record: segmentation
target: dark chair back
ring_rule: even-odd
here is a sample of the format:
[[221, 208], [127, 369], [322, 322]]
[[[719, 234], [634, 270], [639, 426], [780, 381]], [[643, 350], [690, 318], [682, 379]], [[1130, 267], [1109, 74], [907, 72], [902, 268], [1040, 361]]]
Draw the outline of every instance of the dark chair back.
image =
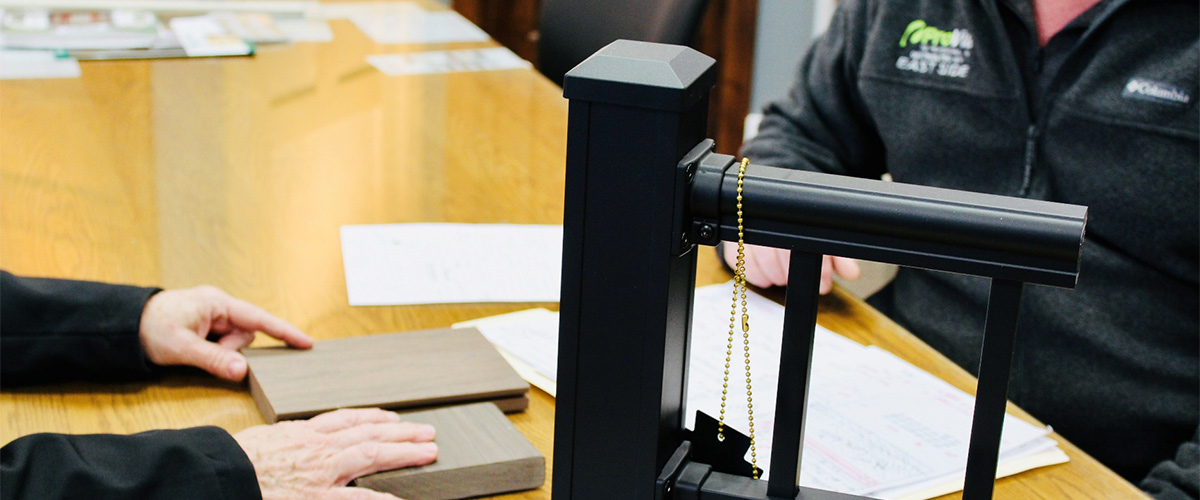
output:
[[601, 48], [618, 39], [625, 39], [681, 45], [689, 45], [698, 27], [708, 0], [543, 0], [539, 24], [539, 70], [561, 87], [565, 73]]

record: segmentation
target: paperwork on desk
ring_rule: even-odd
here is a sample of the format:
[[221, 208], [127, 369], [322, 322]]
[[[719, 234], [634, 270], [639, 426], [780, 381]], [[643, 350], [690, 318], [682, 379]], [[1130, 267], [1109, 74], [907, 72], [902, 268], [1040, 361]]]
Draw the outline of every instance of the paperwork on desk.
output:
[[116, 59], [199, 56], [236, 56], [252, 54], [254, 43], [276, 43], [288, 41], [288, 37], [274, 23], [274, 19], [265, 13], [243, 12], [215, 12], [202, 15], [170, 17], [165, 23], [154, 11], [117, 8], [83, 10], [32, 8], [0, 8], [0, 45], [7, 49], [54, 50], [77, 59]]
[[13, 50], [0, 50], [0, 79], [30, 79], [53, 78], [74, 78], [81, 76], [81, 69], [76, 59], [51, 51]]
[[[962, 485], [974, 398], [910, 364], [874, 346], [863, 346], [818, 326], [816, 336], [801, 476], [802, 486], [880, 498], [925, 499], [962, 489]], [[718, 415], [729, 317], [731, 283], [697, 288], [694, 308], [692, 350], [686, 408], [687, 424], [690, 428], [697, 408]], [[557, 356], [557, 314], [543, 309], [524, 311], [463, 323], [477, 328], [507, 357], [514, 360], [519, 374], [534, 373], [526, 379], [553, 395]], [[753, 328], [751, 346], [759, 466], [769, 466], [783, 313], [783, 307], [753, 292], [747, 294]], [[998, 477], [1068, 460], [1047, 431], [1008, 415], [1005, 420]], [[730, 391], [727, 421], [736, 428], [746, 431], [745, 392]], [[741, 379], [744, 368], [737, 362], [731, 368], [731, 376]]]
[[332, 29], [326, 21], [321, 19], [299, 18], [287, 18], [285, 19], [275, 19], [275, 24], [280, 31], [292, 42], [331, 42], [335, 39]]
[[346, 2], [320, 3], [314, 12], [313, 17], [325, 19], [348, 19], [357, 16], [385, 15], [398, 16], [419, 14], [425, 10], [412, 1], [365, 1], [363, 2]]
[[535, 308], [502, 315], [457, 323], [451, 326], [455, 328], [476, 327], [494, 345], [500, 353], [526, 381], [553, 396], [556, 395], [557, 354], [559, 313], [542, 308]]
[[454, 11], [427, 11], [412, 3], [389, 3], [379, 7], [365, 6], [354, 6], [340, 10], [325, 10], [328, 17], [330, 12], [344, 12], [347, 18], [375, 43], [382, 44], [413, 44], [467, 42], [480, 42], [489, 40], [488, 34]]
[[367, 62], [389, 76], [498, 70], [530, 68], [532, 64], [522, 59], [506, 47], [497, 47], [484, 49], [470, 49], [446, 51], [432, 51], [375, 55], [367, 55]]
[[[219, 16], [195, 16], [191, 17], [179, 17], [171, 19], [169, 25], [188, 57], [202, 57], [247, 55], [253, 52], [253, 47], [245, 38], [235, 35]], [[259, 32], [264, 31], [264, 26], [248, 27]], [[272, 31], [282, 37], [282, 33], [271, 25]], [[226, 19], [237, 19], [231, 16], [222, 16]], [[269, 17], [263, 16], [268, 22]]]
[[562, 225], [460, 224], [422, 223], [417, 224], [353, 225], [340, 228], [349, 303], [354, 306], [490, 302], [558, 302], [561, 268]]

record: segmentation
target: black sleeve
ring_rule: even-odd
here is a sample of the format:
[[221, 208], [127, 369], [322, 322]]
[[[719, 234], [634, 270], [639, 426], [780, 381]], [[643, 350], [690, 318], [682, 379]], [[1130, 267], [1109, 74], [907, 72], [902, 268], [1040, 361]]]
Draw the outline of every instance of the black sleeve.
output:
[[1200, 497], [1200, 425], [1191, 441], [1186, 442], [1179, 446], [1176, 457], [1172, 460], [1162, 462], [1153, 467], [1147, 477], [1141, 482], [1140, 487], [1152, 496], [1159, 500], [1194, 500]]
[[34, 434], [17, 439], [0, 449], [0, 500], [51, 499], [125, 500], [129, 499], [150, 500], [262, 500], [253, 466], [232, 436], [218, 427], [198, 427], [189, 429], [152, 431], [131, 435], [84, 435]]
[[797, 77], [787, 96], [769, 104], [766, 108], [758, 133], [743, 146], [741, 153], [755, 163], [777, 167], [810, 170], [878, 179], [885, 171], [883, 142], [858, 90], [859, 67], [870, 22], [871, 6], [867, 0], [843, 0], [839, 4], [828, 30], [816, 40], [802, 59]]
[[0, 270], [0, 383], [5, 386], [65, 380], [125, 380], [148, 376], [152, 365], [145, 357], [138, 337], [139, 323], [145, 303], [159, 289], [81, 281], [18, 277]]

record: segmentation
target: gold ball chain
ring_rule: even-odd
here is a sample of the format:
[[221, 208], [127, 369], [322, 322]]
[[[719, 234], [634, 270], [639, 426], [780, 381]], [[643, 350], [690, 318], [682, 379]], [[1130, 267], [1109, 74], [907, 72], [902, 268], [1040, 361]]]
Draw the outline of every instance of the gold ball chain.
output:
[[718, 440], [724, 441], [724, 424], [731, 362], [732, 356], [739, 295], [741, 300], [741, 316], [746, 385], [749, 437], [750, 441], [751, 464], [753, 468], [753, 478], [758, 480], [758, 474], [753, 413], [752, 384], [749, 339], [749, 317], [746, 294], [744, 234], [743, 215], [743, 192], [745, 171], [749, 161], [746, 157], [742, 159], [738, 174], [737, 199], [738, 248], [734, 279], [733, 295], [722, 391], [718, 432]]

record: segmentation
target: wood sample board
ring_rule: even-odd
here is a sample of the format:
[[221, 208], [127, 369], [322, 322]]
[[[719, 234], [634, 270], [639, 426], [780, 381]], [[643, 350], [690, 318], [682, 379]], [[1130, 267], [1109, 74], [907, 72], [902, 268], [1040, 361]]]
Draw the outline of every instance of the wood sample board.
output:
[[545, 459], [520, 431], [491, 403], [477, 403], [401, 414], [402, 421], [432, 424], [435, 428], [439, 453], [437, 461], [428, 465], [382, 472], [358, 478], [355, 485], [393, 494], [407, 500], [453, 500], [536, 488], [544, 484], [546, 471]]
[[338, 408], [377, 407], [388, 409], [422, 408], [491, 400], [504, 411], [520, 411], [527, 407], [529, 386], [475, 328], [460, 328], [394, 333], [320, 341], [310, 350], [298, 350], [285, 347], [253, 348], [243, 350], [249, 364], [249, 388], [254, 401], [267, 421], [306, 418]]

